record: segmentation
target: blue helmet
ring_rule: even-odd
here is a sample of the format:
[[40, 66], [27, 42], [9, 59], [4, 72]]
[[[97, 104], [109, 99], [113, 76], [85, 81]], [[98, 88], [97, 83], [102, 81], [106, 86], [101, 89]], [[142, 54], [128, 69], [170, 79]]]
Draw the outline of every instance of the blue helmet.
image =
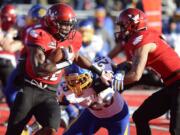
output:
[[92, 83], [92, 76], [91, 71], [84, 69], [74, 64], [72, 64], [72, 65], [66, 68], [65, 69], [65, 80], [69, 89], [77, 96], [79, 96], [83, 94], [83, 90], [84, 90], [90, 87]]
[[34, 5], [30, 8], [28, 12], [28, 16], [29, 16], [33, 19], [39, 19], [43, 18], [46, 14], [47, 10], [45, 7], [40, 4], [36, 4]]
[[95, 29], [94, 28], [92, 20], [88, 19], [84, 19], [86, 20], [82, 20], [79, 24], [79, 28], [91, 29]]
[[93, 41], [94, 33], [94, 29], [93, 22], [91, 20], [87, 19], [86, 20], [82, 20], [79, 24], [79, 30], [82, 35], [82, 38], [83, 44], [87, 45], [87, 44], [91, 43], [92, 39]]

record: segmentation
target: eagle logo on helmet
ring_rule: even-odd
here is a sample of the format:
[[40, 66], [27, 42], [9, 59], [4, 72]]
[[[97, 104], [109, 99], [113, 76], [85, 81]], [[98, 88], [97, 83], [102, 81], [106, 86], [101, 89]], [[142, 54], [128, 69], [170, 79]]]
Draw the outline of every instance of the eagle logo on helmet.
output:
[[128, 17], [133, 20], [133, 21], [136, 25], [139, 21], [140, 17], [140, 15], [138, 14], [134, 16], [130, 14], [129, 13]]
[[51, 20], [55, 20], [56, 18], [57, 12], [58, 11], [54, 12], [50, 9], [48, 12], [49, 15]]

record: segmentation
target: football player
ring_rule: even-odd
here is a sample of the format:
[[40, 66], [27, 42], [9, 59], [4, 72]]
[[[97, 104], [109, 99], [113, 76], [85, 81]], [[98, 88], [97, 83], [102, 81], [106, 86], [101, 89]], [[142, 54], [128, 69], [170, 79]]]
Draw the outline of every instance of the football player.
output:
[[101, 56], [101, 50], [102, 52], [104, 42], [103, 41], [102, 36], [98, 35], [95, 34], [93, 22], [91, 20], [87, 19], [83, 20], [79, 23], [79, 30], [82, 35], [82, 46], [80, 50], [80, 54], [84, 55], [85, 56], [91, 60], [92, 61], [94, 60], [96, 56]]
[[64, 95], [71, 104], [78, 103], [82, 106], [86, 108], [80, 115], [70, 126], [64, 133], [64, 135], [77, 135], [81, 134], [86, 135], [90, 135], [94, 134], [102, 127], [106, 128], [110, 135], [129, 135], [129, 114], [128, 107], [125, 101], [119, 92], [123, 89], [123, 74], [118, 71], [113, 71], [112, 64], [110, 59], [106, 57], [99, 57], [95, 60], [95, 64], [101, 68], [105, 69], [113, 74], [113, 78], [112, 85], [108, 86], [105, 86], [98, 77], [93, 74], [88, 70], [81, 68], [76, 65], [72, 65], [65, 69], [65, 82], [61, 82], [60, 96], [60, 100]]
[[[13, 103], [16, 96], [17, 90], [19, 90], [20, 89], [23, 77], [23, 73], [24, 65], [26, 54], [26, 45], [21, 52], [20, 57], [18, 60], [19, 62], [16, 67], [13, 71], [9, 76], [8, 78], [7, 85], [5, 88], [5, 93], [8, 105], [11, 107]], [[26, 25], [23, 29], [21, 33], [20, 37], [24, 44], [26, 44], [26, 32], [27, 32], [29, 27], [36, 24], [36, 23], [40, 22], [40, 21], [46, 13], [46, 8], [39, 4], [35, 4], [29, 9], [27, 18], [26, 19]]]
[[[180, 133], [180, 100], [180, 59], [176, 52], [170, 47], [164, 39], [162, 35], [158, 32], [149, 28], [147, 24], [147, 20], [146, 16], [144, 12], [138, 9], [134, 8], [129, 8], [122, 11], [118, 16], [116, 24], [119, 31], [116, 32], [115, 36], [119, 44], [122, 44], [129, 57], [132, 62], [132, 66], [130, 71], [125, 75], [124, 82], [125, 84], [129, 84], [138, 81], [141, 77], [145, 67], [149, 67], [158, 73], [163, 81], [165, 87], [158, 91], [154, 93], [144, 101], [144, 103], [137, 109], [133, 115], [133, 119], [136, 125], [137, 135], [151, 135], [151, 131], [149, 125], [149, 121], [160, 116], [165, 113], [170, 109], [171, 118], [170, 119], [170, 131], [171, 135], [179, 135]], [[116, 46], [117, 54], [119, 49], [119, 45]]]
[[22, 51], [23, 46], [22, 42], [19, 40], [17, 40], [17, 35], [16, 18], [16, 7], [11, 4], [7, 4], [2, 7], [0, 17], [0, 79], [2, 83], [3, 91], [3, 92], [6, 96], [5, 86], [6, 88], [7, 83], [7, 79], [10, 74], [12, 71], [16, 66], [17, 51], [18, 53], [21, 49]]
[[77, 21], [75, 13], [72, 8], [66, 4], [59, 3], [53, 5], [49, 8], [40, 25], [36, 25], [32, 27], [28, 31], [26, 39], [26, 46], [27, 44], [26, 52], [27, 56], [26, 57], [25, 70], [24, 85], [22, 89], [18, 92], [14, 103], [10, 113], [6, 135], [20, 135], [23, 129], [30, 119], [34, 115], [36, 119], [42, 127], [36, 134], [39, 135], [47, 134], [50, 135], [55, 135], [57, 131], [60, 124], [60, 120], [59, 105], [56, 98], [56, 90], [59, 83], [62, 77], [63, 69], [72, 64], [73, 62], [81, 66], [89, 69], [98, 74], [102, 80], [106, 84], [104, 85], [109, 85], [111, 79], [108, 73], [102, 70], [100, 70], [84, 57], [78, 54], [81, 44], [82, 39], [80, 34], [75, 28]]

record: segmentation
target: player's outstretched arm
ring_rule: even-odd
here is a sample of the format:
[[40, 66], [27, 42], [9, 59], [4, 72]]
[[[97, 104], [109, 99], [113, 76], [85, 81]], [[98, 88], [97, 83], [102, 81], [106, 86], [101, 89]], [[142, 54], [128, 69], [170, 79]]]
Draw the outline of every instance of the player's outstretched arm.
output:
[[112, 78], [112, 75], [108, 73], [110, 72], [106, 72], [102, 70], [101, 70], [92, 64], [92, 62], [85, 57], [81, 55], [77, 54], [74, 60], [74, 64], [75, 63], [81, 67], [84, 68], [88, 69], [95, 73], [99, 75], [103, 83], [109, 86]]

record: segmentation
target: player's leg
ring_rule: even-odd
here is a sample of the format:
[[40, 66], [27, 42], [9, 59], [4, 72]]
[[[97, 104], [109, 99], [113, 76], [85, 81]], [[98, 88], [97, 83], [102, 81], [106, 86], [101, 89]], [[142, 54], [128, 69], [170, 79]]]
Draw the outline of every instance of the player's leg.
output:
[[79, 114], [79, 110], [75, 107], [75, 105], [70, 104], [66, 106], [65, 109], [68, 114], [69, 118], [69, 123], [70, 123], [75, 119], [77, 118]]
[[41, 103], [36, 106], [35, 115], [36, 120], [37, 120], [42, 127], [39, 131], [37, 131], [36, 135], [55, 135], [57, 132], [60, 125], [60, 107], [58, 103], [56, 98], [56, 94], [55, 93], [50, 91], [46, 91], [42, 90], [42, 94], [41, 99], [39, 99]]
[[130, 119], [129, 121], [130, 116], [127, 104], [124, 104], [124, 106], [121, 112], [120, 112], [114, 116], [110, 118], [107, 118], [105, 121], [105, 126], [108, 130], [109, 135], [127, 135], [131, 134], [128, 132], [130, 131], [129, 128], [129, 123]]
[[61, 120], [59, 121], [61, 121], [60, 126], [61, 127], [66, 129], [69, 125], [69, 121], [70, 119], [68, 114], [66, 110], [65, 109], [66, 106], [60, 106], [61, 111], [60, 109]]
[[168, 90], [171, 91], [172, 95], [171, 94], [171, 98], [167, 99], [170, 100], [170, 99], [172, 100], [171, 104], [170, 113], [170, 131], [171, 135], [179, 135], [180, 133], [180, 85], [179, 87], [180, 82], [178, 82], [170, 89]]
[[89, 135], [93, 134], [95, 126], [96, 126], [96, 118], [90, 113], [88, 109], [86, 109], [81, 113], [83, 114], [80, 114], [79, 118], [76, 118], [78, 119], [74, 121], [64, 133], [63, 135], [78, 135], [76, 134], [81, 135]]
[[31, 109], [32, 107], [33, 89], [31, 87], [27, 87], [27, 86], [25, 87], [19, 91], [18, 92], [16, 96], [13, 107], [12, 106], [9, 118], [8, 125], [6, 133], [6, 135], [20, 135], [25, 126], [28, 122], [30, 119], [32, 115]]
[[169, 90], [164, 88], [164, 89], [159, 90], [159, 91], [154, 93], [144, 101], [142, 105], [135, 111], [133, 115], [133, 119], [136, 125], [137, 135], [150, 135], [151, 133], [151, 131], [149, 125], [149, 121], [162, 115], [167, 112], [170, 107], [170, 103], [168, 99], [169, 99]]

